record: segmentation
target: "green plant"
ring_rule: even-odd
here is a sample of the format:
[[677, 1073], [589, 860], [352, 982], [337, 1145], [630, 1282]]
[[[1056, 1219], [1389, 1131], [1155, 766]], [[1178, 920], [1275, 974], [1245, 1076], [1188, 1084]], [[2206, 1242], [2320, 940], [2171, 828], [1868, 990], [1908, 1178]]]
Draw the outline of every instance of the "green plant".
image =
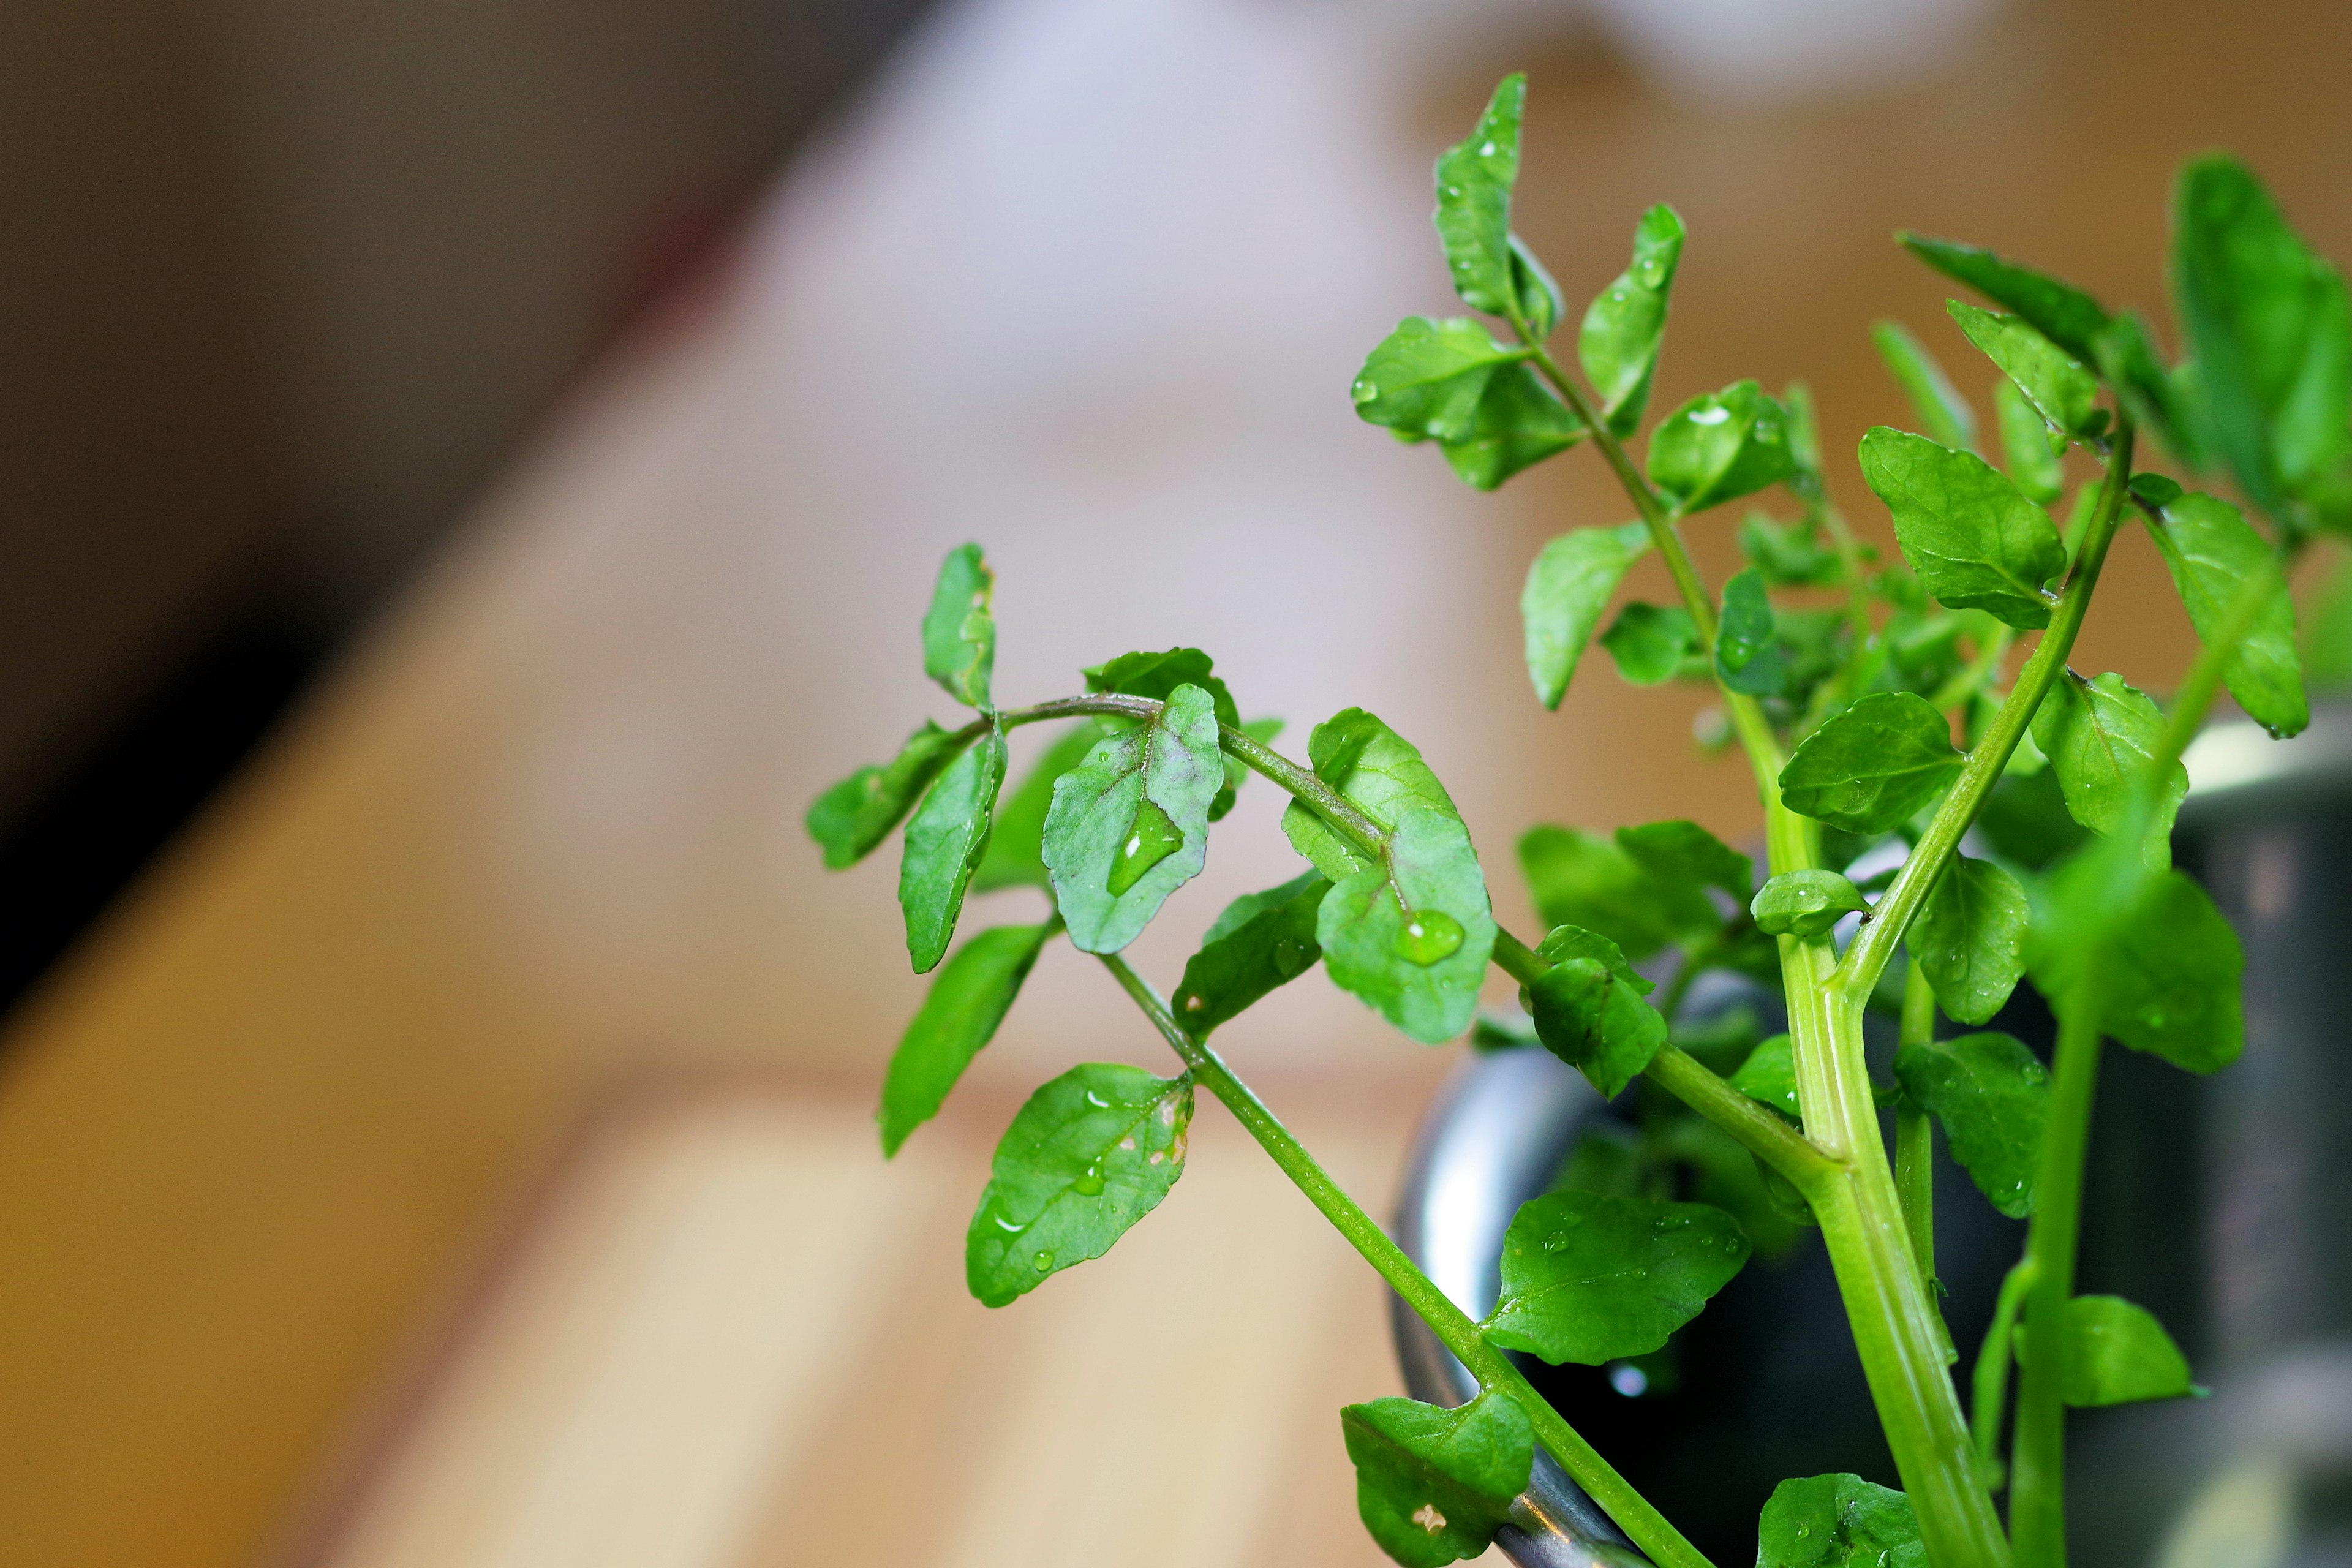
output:
[[[1548, 933], [1534, 946], [1496, 925], [1478, 858], [1445, 790], [1412, 744], [1360, 708], [1315, 727], [1304, 765], [1273, 750], [1198, 649], [1129, 654], [1085, 672], [1086, 693], [1014, 709], [992, 701], [990, 574], [972, 545], [950, 555], [922, 628], [927, 671], [979, 715], [951, 732], [927, 722], [895, 758], [829, 790], [807, 819], [831, 866], [856, 861], [907, 817], [899, 894], [917, 971], [940, 963], [967, 889], [1034, 884], [1055, 901], [1045, 923], [982, 931], [948, 958], [891, 1064], [880, 1114], [886, 1150], [934, 1113], [1057, 933], [1098, 959], [1180, 1059], [1176, 1076], [1083, 1065], [1038, 1089], [1005, 1133], [969, 1234], [971, 1289], [999, 1306], [1113, 1245], [1178, 1179], [1196, 1089], [1213, 1095], [1478, 1379], [1484, 1392], [1458, 1411], [1385, 1398], [1342, 1412], [1365, 1523], [1398, 1562], [1434, 1565], [1481, 1552], [1545, 1447], [1657, 1564], [1706, 1562], [1532, 1387], [1504, 1351], [1591, 1363], [1652, 1354], [1760, 1248], [1819, 1226], [1904, 1489], [1832, 1475], [1784, 1482], [1761, 1515], [1759, 1563], [2061, 1564], [2063, 1409], [2191, 1392], [2180, 1352], [2140, 1308], [2071, 1289], [2087, 1123], [2104, 1039], [2210, 1073], [2240, 1052], [2239, 946], [2204, 892], [2168, 864], [2183, 750], [2221, 689], [2280, 736], [2307, 721], [2284, 568], [2316, 532], [2352, 529], [2352, 333], [2336, 271], [2305, 249], [2246, 170], [2221, 155], [2189, 163], [2178, 185], [2172, 280], [2186, 354], [2168, 367], [2140, 319], [1984, 249], [1905, 235], [1916, 257], [2001, 309], [1951, 303], [1962, 332], [1994, 363], [1999, 467], [1979, 455], [1976, 416], [1916, 338], [1888, 323], [1875, 336], [1929, 435], [1874, 428], [1860, 443], [1861, 477], [1888, 508], [1903, 560], [1881, 563], [1832, 504], [1808, 395], [1743, 381], [1656, 420], [1639, 465], [1624, 445], [1641, 430], [1685, 229], [1664, 205], [1640, 218], [1630, 266], [1583, 314], [1571, 372], [1549, 346], [1566, 312], [1559, 289], [1508, 226], [1525, 84], [1514, 76], [1436, 170], [1436, 226], [1461, 300], [1490, 320], [1410, 318], [1372, 351], [1352, 385], [1356, 411], [1486, 489], [1580, 442], [1597, 447], [1637, 515], [1556, 538], [1533, 563], [1523, 597], [1528, 668], [1539, 701], [1556, 707], [1592, 642], [1631, 682], [1710, 681], [1763, 804], [1769, 874], [1690, 822], [1528, 832], [1517, 849]], [[1440, 1294], [1216, 1055], [1212, 1030], [1316, 963], [1416, 1041], [1548, 1047], [1612, 1096], [1643, 1080], [1639, 1145], [1596, 1143], [1510, 1226], [1496, 1310], [1475, 1323]], [[1221, 914], [1167, 1002], [1118, 954], [1205, 858], [1208, 833], [1252, 772], [1288, 795], [1282, 825], [1310, 868]], [[2168, 710], [2111, 673], [2085, 680], [2066, 665], [2113, 539], [2134, 518], [2163, 552], [2203, 647]], [[1990, 1202], [2032, 1224], [1962, 1408], [1937, 1297], [1927, 1156], [1936, 1122]], [[1773, 1038], [1680, 1016], [1692, 977], [1721, 966], [1781, 987], [1790, 1026]], [[1685, 522], [1776, 488], [1795, 514], [1749, 513], [1738, 531], [1749, 566], [1711, 593], [1683, 547]], [[2061, 1020], [2053, 1063], [1999, 1032], [1937, 1038], [1937, 1016], [1982, 1026], [2029, 973]], [[2269, 536], [2230, 502], [2133, 465], [2147, 437], [2187, 475], [2224, 467]], [[1000, 802], [1011, 728], [1080, 720]], [[1861, 1029], [1874, 1000], [1901, 1016], [1893, 1084], [1870, 1081]], [[1655, 550], [1678, 602], [1609, 608], [1633, 563]], [[1490, 963], [1517, 983], [1528, 1023], [1476, 1014]], [[1633, 963], [1679, 954], [1663, 993]], [[2000, 1454], [2014, 1355], [2014, 1437]], [[2084, 474], [2058, 522], [2071, 463]]]

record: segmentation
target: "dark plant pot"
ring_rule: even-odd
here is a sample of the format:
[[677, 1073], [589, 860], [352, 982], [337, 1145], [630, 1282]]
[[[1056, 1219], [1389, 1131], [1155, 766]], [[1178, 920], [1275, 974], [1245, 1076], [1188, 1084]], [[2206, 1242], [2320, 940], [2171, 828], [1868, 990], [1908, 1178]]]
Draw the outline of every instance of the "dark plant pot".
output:
[[[2213, 1397], [2075, 1414], [2069, 1492], [2080, 1568], [2310, 1568], [2352, 1562], [2352, 705], [2330, 704], [2294, 742], [2273, 742], [2248, 723], [2215, 727], [2190, 753], [2193, 786], [2176, 840], [2179, 861], [2205, 883], [2245, 944], [2246, 1053], [2240, 1064], [2206, 1080], [2116, 1047], [2106, 1051], [2092, 1146], [2079, 1289], [2136, 1300], [2170, 1326]], [[1811, 1237], [1778, 1262], [1754, 1264], [1675, 1340], [1682, 1376], [1671, 1391], [1646, 1386], [1638, 1369], [1523, 1366], [1571, 1422], [1710, 1556], [1726, 1564], [1752, 1559], [1757, 1513], [1778, 1479], [1844, 1469], [1895, 1485], [1824, 1254]], [[1492, 1309], [1502, 1235], [1519, 1204], [1544, 1192], [1578, 1142], [1617, 1114], [1574, 1071], [1538, 1049], [1486, 1055], [1466, 1063], [1427, 1119], [1397, 1217], [1399, 1242], [1474, 1317]], [[1937, 1172], [1938, 1270], [1964, 1371], [1980, 1342], [2000, 1275], [2020, 1254], [2024, 1225], [2000, 1217], [1940, 1152]], [[1554, 1568], [1642, 1563], [1572, 1481], [1540, 1454], [1534, 1481], [1498, 1543], [1516, 1563]], [[1399, 1303], [1395, 1335], [1408, 1388], [1416, 1398], [1452, 1405], [1475, 1392], [1467, 1373]], [[2047, 1052], [2048, 1014], [2023, 988], [1996, 1025]], [[1743, 1000], [1743, 982], [1711, 974], [1691, 1000], [1701, 1010]]]

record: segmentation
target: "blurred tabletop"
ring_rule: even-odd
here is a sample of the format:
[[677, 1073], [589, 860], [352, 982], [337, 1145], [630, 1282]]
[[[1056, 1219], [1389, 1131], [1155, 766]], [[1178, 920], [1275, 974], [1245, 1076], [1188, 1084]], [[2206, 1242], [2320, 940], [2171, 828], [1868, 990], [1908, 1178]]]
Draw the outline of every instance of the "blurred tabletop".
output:
[[[1979, 16], [1920, 72], [1853, 96], [1748, 102], [1647, 87], [1578, 31], [1504, 5], [1475, 37], [1442, 39], [1403, 8], [983, 0], [947, 7], [755, 217], [730, 264], [611, 358], [483, 501], [462, 539], [14, 1025], [0, 1100], [0, 1546], [9, 1564], [719, 1564], [1099, 1561], [1364, 1563], [1335, 1406], [1396, 1391], [1378, 1287], [1213, 1108], [1171, 1200], [1110, 1254], [992, 1313], [961, 1294], [959, 1239], [1003, 1122], [1034, 1085], [1081, 1058], [1163, 1066], [1157, 1042], [1081, 957], [1054, 951], [942, 1119], [885, 1165], [867, 1119], [883, 1061], [923, 986], [905, 971], [888, 859], [828, 879], [798, 827], [806, 800], [945, 705], [921, 678], [915, 627], [940, 553], [977, 538], [1000, 572], [998, 692], [1019, 702], [1070, 691], [1079, 668], [1135, 647], [1206, 646], [1249, 712], [1307, 722], [1360, 701], [1419, 743], [1462, 802], [1510, 923], [1528, 924], [1507, 847], [1540, 816], [1599, 826], [1681, 814], [1745, 836], [1754, 815], [1738, 770], [1693, 757], [1694, 693], [1650, 698], [1589, 676], [1551, 719], [1526, 693], [1514, 601], [1526, 561], [1565, 526], [1621, 521], [1599, 467], [1578, 453], [1488, 499], [1353, 420], [1343, 391], [1363, 351], [1403, 314], [1448, 307], [1426, 221], [1428, 159], [1510, 64], [1535, 71], [1521, 225], [1576, 298], [1608, 281], [1643, 205], [1672, 199], [1692, 225], [1659, 404], [1751, 374], [1812, 382], [1834, 447], [1900, 412], [1862, 329], [1901, 313], [1958, 365], [1939, 289], [1883, 240], [1901, 222], [2026, 254], [2122, 301], [2158, 300], [2165, 185], [2179, 155], [2216, 140], [2246, 153], [2323, 250], [2352, 252], [2352, 217], [2333, 187], [2349, 137], [2331, 79], [2347, 26], [2334, 7], [2188, 7], [2140, 31], [2092, 4]], [[1314, 977], [1221, 1034], [1239, 1067], [1376, 1211], [1451, 1057], [1406, 1044]], [[1262, 784], [1221, 828], [1209, 868], [1133, 951], [1164, 985], [1223, 902], [1293, 873]], [[2184, 629], [2165, 615], [2092, 625], [2084, 653], [2159, 685], [2179, 670]], [[2163, 580], [2145, 545], [2116, 552], [2123, 596]], [[1035, 918], [1034, 892], [976, 902], [967, 922]], [[1733, 557], [1727, 529], [1694, 542], [1710, 571]]]

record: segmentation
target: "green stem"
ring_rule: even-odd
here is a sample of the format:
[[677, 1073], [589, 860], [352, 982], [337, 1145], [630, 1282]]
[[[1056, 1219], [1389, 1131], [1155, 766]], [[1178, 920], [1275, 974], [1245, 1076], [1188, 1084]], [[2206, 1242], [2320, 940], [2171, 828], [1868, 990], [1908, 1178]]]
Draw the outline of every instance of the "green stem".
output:
[[1196, 1081], [1227, 1107], [1280, 1169], [1487, 1389], [1502, 1392], [1524, 1409], [1543, 1446], [1640, 1549], [1662, 1568], [1712, 1568], [1711, 1563], [1600, 1456], [1535, 1389], [1507, 1355], [1486, 1343], [1478, 1326], [1433, 1284], [1362, 1208], [1331, 1180], [1299, 1142], [1210, 1047], [1188, 1035], [1150, 985], [1118, 955], [1105, 954], [1102, 962], [1184, 1062]]
[[2046, 695], [2060, 675], [2079, 632], [2120, 518], [2129, 476], [2134, 435], [2128, 422], [2119, 419], [2111, 462], [2081, 548], [2048, 626], [1980, 742], [1970, 752], [1963, 769], [1898, 875], [1837, 967], [1837, 984], [1850, 997], [1865, 997], [1872, 991], [1916, 911], [1952, 856]]
[[2023, 1258], [2006, 1273], [1999, 1292], [1992, 1318], [1975, 1365], [1972, 1382], [1971, 1426], [1987, 1486], [1997, 1489], [2003, 1484], [2000, 1444], [2016, 1321], [2035, 1274], [2032, 1261]]
[[[1895, 1178], [1900, 1204], [1924, 1281], [1932, 1284], [1936, 1274], [1934, 1235], [1932, 1166], [1932, 1125], [1927, 1111], [1905, 1095], [1895, 1110]], [[1906, 970], [1897, 1050], [1932, 1042], [1936, 1007], [1935, 997], [1921, 966], [1914, 960]]]

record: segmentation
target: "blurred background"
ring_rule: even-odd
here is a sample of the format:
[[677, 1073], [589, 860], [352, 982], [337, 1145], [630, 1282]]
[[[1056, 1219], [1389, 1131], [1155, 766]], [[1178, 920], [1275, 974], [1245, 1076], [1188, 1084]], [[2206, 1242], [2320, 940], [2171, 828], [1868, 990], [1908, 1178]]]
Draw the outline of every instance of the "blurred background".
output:
[[[1621, 508], [1581, 451], [1483, 498], [1353, 419], [1343, 389], [1361, 355], [1402, 314], [1446, 309], [1426, 172], [1506, 68], [1533, 76], [1518, 223], [1576, 301], [1614, 277], [1641, 208], [1670, 200], [1691, 226], [1654, 407], [1746, 375], [1813, 384], [1832, 454], [1904, 409], [1865, 336], [1874, 317], [1905, 318], [1983, 395], [1937, 282], [1887, 242], [1899, 225], [1983, 242], [2161, 316], [2166, 190], [2181, 156], [2220, 143], [2247, 157], [2317, 249], [2352, 256], [2350, 11], [2319, 2], [1815, 0], [23, 0], [0, 26], [0, 1555], [12, 1564], [1044, 1563], [1368, 1562], [1331, 1407], [1397, 1389], [1374, 1285], [1220, 1117], [1204, 1111], [1187, 1181], [1116, 1253], [997, 1314], [962, 1298], [957, 1241], [1002, 1122], [1033, 1085], [1076, 1058], [1157, 1063], [1152, 1043], [1073, 953], [1052, 952], [947, 1115], [886, 1168], [866, 1120], [882, 1061], [922, 988], [904, 969], [887, 869], [825, 879], [797, 821], [812, 795], [938, 710], [913, 636], [939, 554], [979, 538], [999, 571], [999, 692], [1043, 699], [1127, 647], [1206, 646], [1248, 710], [1307, 723], [1359, 701], [1417, 741], [1452, 786], [1493, 868], [1524, 825], [1693, 816], [1731, 836], [1756, 826], [1740, 771], [1690, 746], [1698, 698], [1589, 678], [1547, 719], [1518, 668], [1517, 581], [1545, 538]], [[1415, 1118], [1448, 1067], [1313, 979], [1231, 1026], [1232, 1054], [1369, 1205], [1386, 1205]], [[2152, 549], [2123, 543], [2079, 660], [2160, 690], [2185, 665], [2190, 636]], [[1137, 952], [1164, 984], [1223, 900], [1291, 874], [1263, 788], [1221, 830], [1217, 858]], [[1832, 465], [1850, 515], [1885, 531], [1849, 463]], [[1735, 558], [1729, 529], [1699, 528], [1703, 567]]]

